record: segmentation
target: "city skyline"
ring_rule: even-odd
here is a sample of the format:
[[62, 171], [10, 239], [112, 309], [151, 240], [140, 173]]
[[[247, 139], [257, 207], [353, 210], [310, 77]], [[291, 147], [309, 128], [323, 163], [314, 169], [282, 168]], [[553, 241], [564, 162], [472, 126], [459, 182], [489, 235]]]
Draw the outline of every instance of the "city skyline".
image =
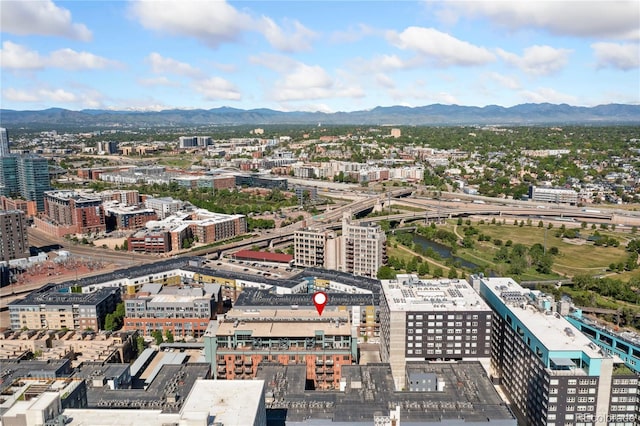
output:
[[391, 2], [385, 1], [280, 2], [166, 1], [102, 2], [2, 1], [2, 63], [2, 108], [32, 111], [52, 107], [75, 109], [149, 110], [230, 107], [245, 109], [268, 108], [285, 111], [353, 111], [393, 105], [419, 106], [437, 103], [480, 106], [546, 102], [588, 106], [611, 103], [640, 104], [640, 4], [636, 1], [603, 2], [457, 1]]

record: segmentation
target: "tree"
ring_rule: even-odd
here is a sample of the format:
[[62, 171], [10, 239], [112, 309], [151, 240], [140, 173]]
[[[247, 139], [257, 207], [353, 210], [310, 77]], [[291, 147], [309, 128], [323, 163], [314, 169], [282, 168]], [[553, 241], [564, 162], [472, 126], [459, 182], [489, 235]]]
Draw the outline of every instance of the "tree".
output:
[[457, 279], [458, 277], [458, 273], [456, 268], [455, 267], [451, 267], [449, 270], [448, 274], [448, 278], [451, 279]]
[[173, 343], [174, 341], [174, 337], [172, 331], [167, 329], [165, 332], [165, 340], [169, 343]]
[[108, 313], [105, 318], [104, 329], [108, 331], [112, 331], [116, 329], [116, 324], [113, 313]]
[[145, 344], [144, 337], [142, 336], [138, 336], [136, 341], [137, 345], [137, 349], [138, 355], [142, 353], [143, 352], [145, 348]]
[[383, 280], [388, 280], [395, 279], [396, 277], [396, 272], [389, 266], [384, 265], [380, 267], [377, 273], [377, 278]]
[[542, 220], [541, 219], [538, 223], [538, 227], [541, 228], [545, 225], [544, 224]]
[[421, 262], [418, 268], [418, 274], [421, 276], [425, 276], [429, 274], [429, 266], [428, 262]]
[[151, 333], [151, 335], [155, 340], [156, 345], [160, 345], [163, 341], [163, 336], [161, 331], [159, 330], [153, 330]]
[[439, 278], [443, 276], [443, 269], [440, 267], [436, 267], [433, 272], [433, 277], [435, 278]]

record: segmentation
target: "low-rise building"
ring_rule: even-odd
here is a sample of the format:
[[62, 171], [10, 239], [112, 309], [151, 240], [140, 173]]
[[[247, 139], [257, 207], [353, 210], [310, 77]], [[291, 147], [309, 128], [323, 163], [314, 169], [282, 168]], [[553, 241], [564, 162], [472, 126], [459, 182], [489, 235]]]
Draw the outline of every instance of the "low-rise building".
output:
[[62, 236], [70, 234], [84, 234], [105, 232], [106, 228], [104, 210], [102, 205], [102, 201], [99, 197], [91, 196], [73, 191], [66, 190], [62, 191], [48, 191], [44, 193], [44, 216], [35, 218], [34, 220], [37, 227], [47, 233], [57, 236]]
[[164, 334], [168, 331], [177, 337], [201, 337], [207, 328], [210, 319], [214, 318], [220, 306], [221, 298], [221, 287], [217, 284], [207, 284], [196, 286], [170, 287], [160, 284], [145, 284], [135, 297], [125, 300], [125, 309], [124, 330], [138, 330], [146, 336], [151, 336], [152, 332], [158, 330]]
[[103, 329], [106, 315], [114, 311], [121, 298], [120, 288], [114, 287], [101, 288], [91, 292], [77, 292], [80, 288], [62, 284], [49, 284], [31, 293], [22, 299], [10, 302], [8, 306], [10, 319], [10, 325], [13, 330], [18, 330], [23, 328], [32, 329], [49, 329], [53, 330], [66, 329], [84, 330], [86, 329], [99, 330]]
[[230, 379], [244, 379], [255, 378], [258, 366], [265, 362], [275, 362], [283, 365], [301, 364], [306, 366], [306, 379], [317, 389], [338, 389], [341, 377], [341, 367], [357, 362], [357, 340], [347, 311], [329, 310], [320, 315], [305, 310], [285, 309], [271, 309], [249, 310], [231, 309], [221, 322], [212, 322], [204, 337], [206, 359], [216, 371], [216, 377]]

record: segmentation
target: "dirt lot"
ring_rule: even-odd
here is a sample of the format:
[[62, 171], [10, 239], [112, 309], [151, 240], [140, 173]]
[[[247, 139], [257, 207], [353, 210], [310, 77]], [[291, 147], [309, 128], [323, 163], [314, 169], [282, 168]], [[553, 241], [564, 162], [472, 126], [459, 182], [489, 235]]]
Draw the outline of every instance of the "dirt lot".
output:
[[50, 260], [30, 267], [17, 277], [16, 288], [22, 284], [32, 284], [40, 282], [44, 284], [50, 281], [54, 280], [59, 282], [61, 278], [72, 279], [77, 276], [80, 277], [86, 274], [92, 273], [99, 270], [109, 269], [109, 265], [102, 262], [73, 259], [71, 258], [66, 260], [56, 261]]

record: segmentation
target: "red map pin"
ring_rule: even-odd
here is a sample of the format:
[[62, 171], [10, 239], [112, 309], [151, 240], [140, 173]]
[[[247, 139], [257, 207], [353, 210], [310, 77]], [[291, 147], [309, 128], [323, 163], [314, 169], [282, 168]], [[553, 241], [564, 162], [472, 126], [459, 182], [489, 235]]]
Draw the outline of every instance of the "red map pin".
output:
[[327, 294], [326, 293], [321, 291], [318, 291], [313, 294], [312, 300], [319, 314], [320, 315], [321, 315], [328, 300]]

